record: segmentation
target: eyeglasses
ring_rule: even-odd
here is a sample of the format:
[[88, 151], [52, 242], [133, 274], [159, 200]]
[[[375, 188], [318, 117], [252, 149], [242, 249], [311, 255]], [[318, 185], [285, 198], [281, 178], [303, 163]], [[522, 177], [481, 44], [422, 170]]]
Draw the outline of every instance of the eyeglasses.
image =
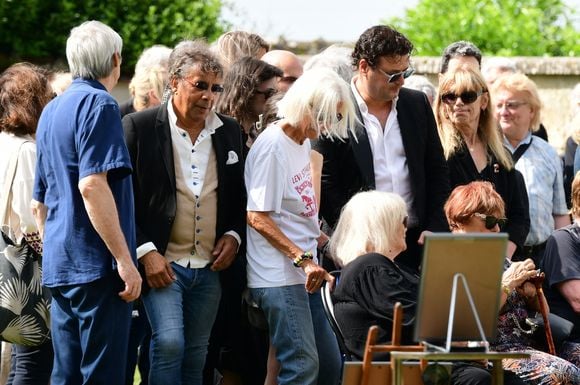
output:
[[343, 119], [343, 115], [339, 112], [336, 114], [336, 118], [337, 122], [339, 122]]
[[273, 88], [269, 88], [264, 91], [256, 90], [253, 91], [255, 92], [253, 93], [265, 95], [264, 96], [266, 100], [273, 96], [273, 95], [277, 93], [277, 90]]
[[460, 94], [450, 93], [446, 93], [440, 96], [442, 102], [446, 104], [451, 105], [455, 103], [459, 97], [464, 104], [470, 104], [474, 102], [486, 91], [480, 90], [478, 91], [465, 91]]
[[193, 82], [185, 78], [182, 79], [191, 85], [195, 88], [202, 91], [205, 91], [209, 89], [211, 90], [212, 93], [221, 93], [224, 91], [224, 87], [222, 85], [218, 84], [212, 84], [210, 89], [210, 87], [208, 83], [204, 81], [201, 81]]
[[491, 230], [496, 226], [496, 223], [501, 228], [503, 228], [507, 223], [507, 218], [498, 218], [494, 216], [484, 214], [480, 213], [474, 213], [473, 216], [475, 216], [483, 220], [484, 220], [486, 229]]
[[291, 76], [282, 76], [284, 77], [280, 77], [279, 80], [280, 82], [293, 83], [297, 80], [297, 77]]
[[411, 67], [410, 67], [403, 71], [397, 73], [391, 74], [389, 74], [377, 67], [373, 69], [378, 71], [387, 77], [387, 83], [392, 83], [398, 81], [401, 77], [405, 79], [410, 77], [415, 71], [415, 69]]
[[408, 216], [406, 216], [403, 218], [403, 222], [402, 223], [405, 228], [409, 227], [408, 226]]
[[519, 107], [529, 103], [522, 101], [506, 101], [504, 104], [500, 103], [496, 104], [496, 110], [499, 111], [503, 108], [507, 109], [509, 111], [514, 111], [518, 109]]

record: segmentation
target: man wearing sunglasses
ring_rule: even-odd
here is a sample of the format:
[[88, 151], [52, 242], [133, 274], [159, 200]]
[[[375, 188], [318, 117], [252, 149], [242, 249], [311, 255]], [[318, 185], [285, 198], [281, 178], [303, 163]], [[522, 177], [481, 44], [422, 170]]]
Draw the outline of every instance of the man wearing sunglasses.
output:
[[425, 95], [421, 92], [403, 88], [404, 80], [414, 72], [409, 59], [414, 46], [405, 36], [388, 26], [375, 26], [366, 30], [359, 38], [352, 53], [353, 65], [357, 67], [359, 73], [351, 80], [351, 88], [357, 109], [358, 121], [355, 129], [356, 137], [350, 133], [348, 139], [344, 141], [321, 139], [313, 147], [324, 156], [322, 180], [321, 215], [332, 228], [336, 223], [343, 205], [356, 193], [362, 190], [377, 190], [397, 193], [405, 200], [409, 213], [409, 227], [407, 233], [407, 250], [396, 259], [416, 270], [420, 265], [421, 249], [418, 243], [424, 231], [449, 231], [442, 209], [449, 192], [449, 176], [432, 111]]
[[122, 119], [126, 139], [133, 166], [137, 236], [137, 254], [148, 287], [142, 297], [152, 331], [151, 358], [149, 384], [201, 384], [209, 337], [217, 312], [222, 291], [219, 272], [227, 268], [233, 263], [245, 232], [245, 196], [242, 161], [240, 127], [233, 119], [213, 112], [214, 105], [222, 90], [222, 66], [206, 45], [199, 41], [184, 41], [176, 46], [169, 58], [169, 83], [172, 93], [166, 104], [128, 115]]

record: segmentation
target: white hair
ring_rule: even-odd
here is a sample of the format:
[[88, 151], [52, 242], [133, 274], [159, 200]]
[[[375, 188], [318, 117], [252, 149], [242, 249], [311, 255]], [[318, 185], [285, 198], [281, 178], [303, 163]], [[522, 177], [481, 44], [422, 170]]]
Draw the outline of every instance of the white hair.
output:
[[349, 83], [354, 73], [351, 61], [351, 55], [352, 49], [350, 48], [338, 45], [331, 45], [321, 52], [309, 58], [304, 65], [304, 70], [307, 70], [317, 68], [328, 68], [334, 71], [347, 82]]
[[113, 57], [116, 52], [120, 57], [122, 49], [122, 40], [119, 34], [108, 26], [98, 21], [86, 21], [78, 26], [72, 29], [66, 45], [66, 54], [69, 67], [73, 78], [83, 78], [96, 80], [104, 78], [110, 75], [114, 67]]
[[[332, 70], [324, 68], [308, 70], [296, 80], [278, 104], [278, 115], [284, 117], [292, 126], [299, 126], [306, 118], [310, 117], [312, 127], [316, 127], [320, 136], [321, 127], [325, 127], [322, 134], [328, 137], [346, 138], [349, 127], [354, 127], [355, 113], [350, 91], [349, 85]], [[342, 119], [337, 122], [337, 116], [340, 112]]]
[[413, 89], [425, 93], [431, 105], [436, 97], [437, 91], [435, 87], [429, 80], [427, 77], [420, 75], [413, 75], [406, 79], [405, 78], [404, 85], [405, 88]]
[[149, 93], [152, 91], [156, 98], [161, 101], [163, 97], [164, 91], [168, 82], [168, 72], [166, 68], [156, 65], [157, 66], [147, 67], [136, 73], [133, 77], [129, 85], [130, 92], [134, 99], [134, 104], [137, 111], [150, 107], [151, 102]]
[[335, 230], [330, 241], [330, 252], [343, 267], [358, 257], [369, 252], [375, 252], [386, 255], [393, 245], [398, 243], [399, 230], [407, 213], [406, 204], [400, 196], [394, 193], [378, 191], [366, 191], [355, 194], [343, 208]]
[[148, 68], [156, 66], [160, 66], [166, 69], [168, 68], [169, 57], [172, 51], [172, 49], [163, 45], [153, 45], [142, 52], [135, 66], [135, 73], [137, 73]]

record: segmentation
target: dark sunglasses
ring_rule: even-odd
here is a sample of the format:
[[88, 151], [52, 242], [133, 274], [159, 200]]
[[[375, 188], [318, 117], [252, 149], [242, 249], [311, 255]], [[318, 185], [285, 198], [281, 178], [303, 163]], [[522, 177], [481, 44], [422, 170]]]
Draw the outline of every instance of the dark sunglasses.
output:
[[398, 81], [401, 77], [405, 79], [409, 78], [415, 71], [415, 69], [411, 67], [410, 67], [403, 71], [392, 74], [389, 74], [377, 67], [378, 68], [374, 68], [383, 74], [383, 75], [387, 77], [387, 83], [392, 83]]
[[482, 95], [484, 91], [480, 90], [481, 91], [465, 91], [460, 94], [450, 93], [446, 93], [441, 96], [441, 101], [446, 104], [451, 105], [455, 103], [458, 98], [460, 98], [464, 104], [470, 104], [476, 101], [478, 97]]
[[224, 87], [222, 85], [218, 84], [212, 84], [210, 89], [210, 87], [208, 83], [204, 81], [201, 81], [193, 82], [185, 78], [182, 79], [197, 89], [203, 91], [205, 91], [209, 89], [211, 90], [212, 93], [221, 93], [224, 91]]
[[406, 216], [403, 218], [403, 222], [402, 223], [405, 228], [409, 227], [408, 226], [408, 216]]
[[280, 77], [279, 80], [281, 82], [294, 83], [297, 79], [297, 77], [291, 76], [282, 76], [284, 77]]
[[482, 214], [483, 213], [474, 213], [473, 215], [483, 220], [484, 220], [486, 229], [491, 230], [496, 226], [496, 223], [501, 228], [503, 228], [507, 223], [507, 218], [498, 218], [494, 216]]
[[257, 89], [253, 91], [255, 92], [253, 93], [265, 95], [264, 96], [266, 100], [268, 99], [277, 93], [277, 90], [273, 88], [269, 88], [264, 91], [257, 90]]

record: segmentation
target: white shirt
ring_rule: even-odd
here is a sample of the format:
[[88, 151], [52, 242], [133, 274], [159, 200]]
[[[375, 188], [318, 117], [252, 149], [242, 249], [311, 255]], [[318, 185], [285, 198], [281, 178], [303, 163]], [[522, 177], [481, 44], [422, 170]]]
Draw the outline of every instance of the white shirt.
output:
[[405, 201], [410, 218], [410, 223], [415, 224], [419, 222], [413, 210], [413, 204], [414, 196], [412, 190], [406, 155], [399, 126], [396, 107], [398, 98], [393, 99], [392, 106], [384, 128], [374, 114], [369, 113], [368, 108], [364, 100], [360, 95], [355, 85], [355, 77], [351, 82], [351, 87], [363, 119], [364, 126], [368, 136], [373, 158], [375, 185], [376, 190], [396, 193], [402, 197]]
[[[19, 147], [18, 161], [11, 190], [12, 194], [9, 203], [9, 216], [7, 224], [12, 232], [17, 242], [26, 233], [37, 233], [37, 227], [31, 209], [32, 194], [36, 161], [36, 146], [33, 138], [29, 135], [22, 137], [16, 136], [10, 133], [0, 132], [0, 193], [4, 187], [4, 184], [9, 182], [7, 180], [8, 166], [15, 152]], [[21, 144], [24, 141], [30, 142]], [[5, 218], [0, 218], [1, 222]]]
[[[245, 164], [245, 179], [248, 196], [247, 207], [248, 211], [267, 212], [282, 233], [303, 250], [316, 253], [317, 238], [319, 234], [316, 200], [310, 170], [310, 141], [306, 140], [301, 146], [289, 138], [277, 124], [272, 124], [264, 130], [251, 147]], [[290, 258], [271, 245], [268, 240], [251, 227], [247, 225], [247, 277], [248, 287], [254, 288], [265, 287], [278, 287], [305, 283], [306, 276], [303, 269], [295, 267]]]

